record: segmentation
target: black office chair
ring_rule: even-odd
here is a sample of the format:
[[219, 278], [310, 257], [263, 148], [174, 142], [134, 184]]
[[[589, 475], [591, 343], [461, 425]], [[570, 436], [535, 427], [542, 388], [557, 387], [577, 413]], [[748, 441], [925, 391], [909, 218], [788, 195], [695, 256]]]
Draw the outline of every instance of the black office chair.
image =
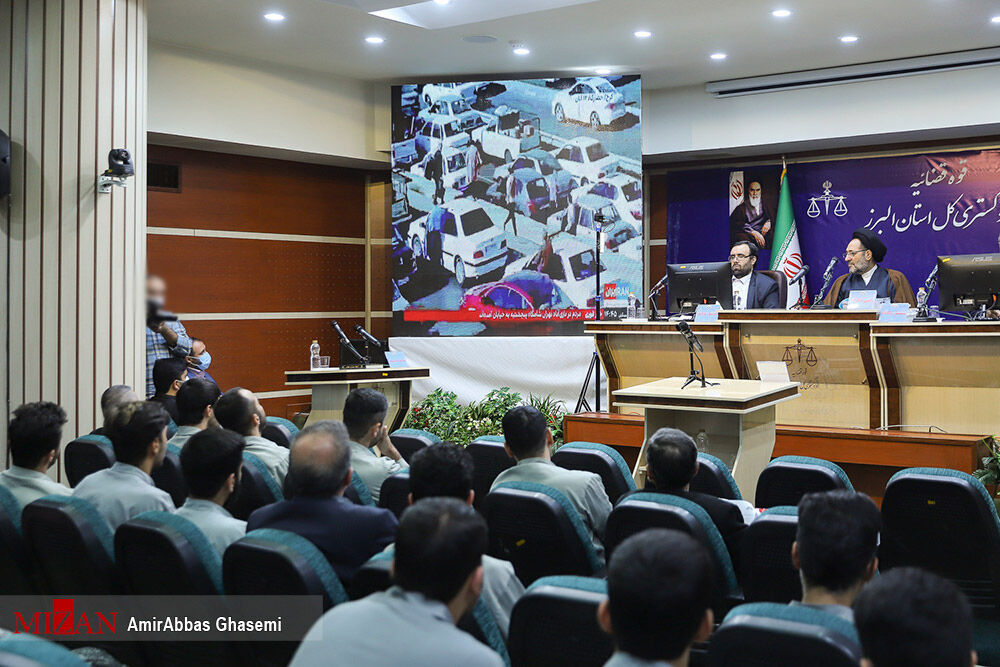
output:
[[606, 582], [602, 579], [573, 576], [550, 576], [537, 579], [516, 603], [512, 612], [508, 637], [508, 648], [513, 666], [547, 667], [553, 665], [563, 665], [577, 667], [599, 667], [609, 659], [614, 649], [613, 639], [597, 625], [597, 607], [607, 595]]
[[764, 269], [758, 269], [757, 272], [764, 274], [772, 278], [778, 284], [778, 302], [783, 309], [787, 303], [788, 277], [781, 271], [776, 271]]
[[398, 519], [409, 505], [410, 479], [408, 471], [400, 471], [382, 481], [378, 506], [391, 510]]
[[481, 510], [482, 504], [499, 474], [517, 464], [516, 460], [507, 455], [504, 445], [504, 440], [502, 436], [481, 436], [469, 444], [466, 448], [472, 459], [474, 467], [473, 482], [473, 488], [475, 493], [474, 506]]
[[6, 487], [0, 487], [0, 595], [30, 595], [40, 593], [37, 577], [37, 571], [29, 555], [26, 544], [21, 533], [21, 507], [18, 501]]
[[243, 452], [243, 460], [242, 473], [239, 486], [236, 493], [229, 498], [225, 505], [226, 509], [236, 518], [246, 520], [253, 511], [259, 508], [283, 499], [282, 491], [262, 461], [251, 453]]
[[698, 458], [699, 468], [690, 485], [690, 490], [715, 496], [719, 498], [733, 500], [743, 500], [742, 495], [728, 467], [721, 459], [709, 454], [699, 453]]
[[161, 465], [153, 470], [151, 474], [155, 485], [169, 494], [175, 506], [180, 507], [187, 500], [188, 490], [183, 475], [179, 457], [181, 448], [175, 445], [168, 445], [168, 450]]
[[552, 456], [552, 462], [563, 468], [592, 472], [600, 476], [606, 492], [613, 505], [623, 494], [636, 489], [632, 474], [620, 453], [612, 447], [598, 443], [584, 442], [573, 442], [562, 445]]
[[797, 507], [779, 506], [764, 511], [744, 531], [740, 548], [740, 575], [745, 601], [750, 602], [770, 602], [785, 603], [802, 598], [802, 592], [800, 577], [791, 560], [791, 547], [796, 538], [797, 524]]
[[280, 423], [272, 422], [272, 418], [268, 417], [267, 421], [261, 430], [261, 436], [269, 440], [282, 447], [289, 448], [294, 436], [286, 425]]
[[797, 506], [802, 497], [809, 493], [837, 490], [854, 490], [846, 473], [834, 463], [818, 458], [799, 456], [782, 456], [772, 460], [761, 473], [757, 482], [755, 500], [756, 507], [767, 508], [778, 506]]
[[390, 439], [403, 458], [409, 463], [416, 452], [425, 447], [441, 442], [441, 439], [432, 433], [417, 429], [400, 429], [390, 434]]
[[75, 487], [85, 476], [102, 469], [110, 468], [116, 461], [111, 441], [104, 436], [89, 434], [77, 438], [66, 445], [63, 452], [64, 464], [68, 481], [71, 487]]

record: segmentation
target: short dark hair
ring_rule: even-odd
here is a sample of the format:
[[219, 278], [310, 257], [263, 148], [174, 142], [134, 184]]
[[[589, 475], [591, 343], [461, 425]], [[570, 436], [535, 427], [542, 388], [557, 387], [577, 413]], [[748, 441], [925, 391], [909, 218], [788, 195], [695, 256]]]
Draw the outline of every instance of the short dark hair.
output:
[[352, 390], [346, 398], [343, 411], [343, 421], [352, 440], [357, 440], [363, 437], [373, 424], [384, 422], [388, 411], [388, 403], [386, 397], [374, 389], [363, 387]]
[[235, 387], [225, 392], [215, 401], [214, 414], [216, 419], [222, 427], [244, 435], [249, 433], [253, 416], [255, 412], [254, 404], [250, 397], [243, 393], [245, 390], [241, 387]]
[[647, 470], [651, 475], [657, 489], [661, 491], [680, 490], [692, 481], [697, 471], [697, 447], [693, 439], [683, 431], [673, 428], [659, 428], [647, 441]]
[[675, 530], [653, 528], [629, 537], [615, 550], [609, 564], [607, 583], [609, 608], [613, 632], [618, 649], [645, 660], [668, 661], [680, 657], [691, 643], [711, 602], [712, 590], [712, 565], [705, 548], [690, 536]]
[[137, 465], [145, 459], [150, 444], [162, 435], [166, 426], [170, 421], [170, 416], [160, 403], [148, 401], [137, 401], [123, 404], [115, 413], [112, 420], [105, 428], [105, 434], [112, 442], [114, 452], [117, 460], [128, 464]]
[[807, 585], [820, 586], [832, 592], [843, 592], [862, 580], [868, 566], [876, 556], [881, 523], [879, 510], [868, 496], [852, 491], [839, 490], [804, 495], [798, 505], [798, 524], [796, 537], [801, 573]]
[[969, 601], [954, 584], [931, 573], [915, 568], [902, 567], [894, 569], [876, 578], [863, 589], [854, 604], [855, 621], [864, 655], [878, 667], [965, 667], [969, 665], [973, 648], [973, 618]]
[[[344, 486], [348, 473], [351, 469], [351, 454], [347, 429], [341, 422], [330, 420], [323, 420], [312, 424], [299, 431], [291, 446], [289, 466], [284, 485], [286, 496], [293, 497], [328, 498], [333, 496]], [[328, 437], [334, 445], [333, 461], [304, 460], [294, 455], [296, 445], [303, 437], [318, 434]]]
[[126, 402], [130, 394], [136, 395], [133, 388], [127, 385], [120, 384], [111, 386], [102, 393], [101, 400], [101, 408], [104, 422], [109, 422], [115, 412], [122, 404]]
[[463, 502], [453, 498], [427, 498], [412, 505], [403, 513], [397, 530], [395, 546], [394, 577], [395, 583], [407, 591], [419, 592], [429, 598], [446, 603], [453, 599], [469, 577], [481, 563], [488, 544], [488, 533], [486, 523], [478, 513]]
[[502, 427], [506, 445], [517, 459], [528, 458], [538, 455], [544, 450], [546, 442], [545, 436], [548, 426], [546, 418], [537, 408], [530, 406], [517, 406], [509, 410], [502, 419]]
[[242, 436], [232, 431], [219, 428], [209, 428], [194, 434], [184, 445], [180, 454], [180, 460], [183, 476], [191, 497], [198, 498], [211, 498], [220, 490], [231, 474], [239, 474], [242, 463], [242, 455], [245, 444]]
[[24, 404], [15, 410], [8, 427], [8, 436], [12, 462], [16, 466], [27, 468], [35, 468], [48, 453], [59, 448], [62, 435], [62, 427], [67, 421], [65, 411], [58, 405], [51, 402], [44, 401]]
[[732, 244], [731, 249], [733, 249], [741, 245], [746, 245], [748, 248], [748, 253], [751, 257], [758, 258], [759, 256], [759, 249], [757, 245], [753, 242], [744, 240]]
[[200, 423], [203, 417], [205, 408], [209, 406], [213, 406], [221, 395], [221, 391], [215, 383], [203, 378], [192, 378], [183, 384], [176, 396], [176, 403], [179, 415], [178, 425], [194, 425]]
[[188, 367], [185, 359], [177, 357], [168, 357], [155, 360], [153, 371], [153, 382], [156, 394], [162, 394], [168, 391], [173, 382], [182, 378]]
[[473, 464], [471, 456], [462, 448], [452, 443], [442, 442], [420, 449], [414, 456], [409, 468], [410, 490], [414, 501], [429, 497], [451, 497], [466, 501], [473, 486]]

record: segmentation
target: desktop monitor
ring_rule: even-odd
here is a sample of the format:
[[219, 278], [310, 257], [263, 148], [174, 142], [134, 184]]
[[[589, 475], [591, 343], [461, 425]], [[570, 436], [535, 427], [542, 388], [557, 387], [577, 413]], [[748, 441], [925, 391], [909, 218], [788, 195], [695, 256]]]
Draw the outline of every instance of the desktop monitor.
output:
[[705, 262], [703, 263], [671, 264], [667, 265], [668, 287], [668, 308], [675, 306], [677, 312], [685, 313], [693, 312], [698, 304], [719, 303], [725, 309], [732, 309], [732, 276], [729, 262]]
[[937, 261], [939, 288], [939, 308], [943, 311], [974, 311], [983, 306], [988, 309], [997, 308], [1000, 294], [1000, 253], [985, 254], [938, 256]]

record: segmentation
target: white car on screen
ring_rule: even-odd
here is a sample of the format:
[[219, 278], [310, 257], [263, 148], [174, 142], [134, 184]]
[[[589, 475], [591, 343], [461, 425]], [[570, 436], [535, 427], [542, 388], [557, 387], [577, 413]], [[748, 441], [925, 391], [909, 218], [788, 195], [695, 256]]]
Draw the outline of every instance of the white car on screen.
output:
[[435, 117], [427, 119], [418, 118], [416, 122], [416, 134], [413, 139], [417, 153], [421, 158], [427, 154], [435, 152], [441, 148], [460, 148], [466, 146], [470, 143], [470, 137], [457, 120], [440, 120]]
[[618, 172], [619, 166], [618, 160], [608, 153], [599, 140], [588, 137], [577, 137], [567, 141], [559, 150], [555, 152], [555, 157], [563, 168], [579, 180], [581, 186], [590, 184], [606, 178]]
[[588, 124], [595, 130], [601, 129], [627, 113], [623, 95], [604, 78], [596, 77], [581, 78], [567, 90], [561, 91], [554, 96], [552, 104], [552, 112], [558, 122], [576, 121]]
[[418, 118], [425, 121], [434, 120], [444, 123], [455, 120], [463, 130], [468, 130], [475, 126], [481, 124], [480, 116], [470, 108], [465, 98], [450, 94], [441, 97], [428, 107], [419, 111]]
[[420, 98], [425, 106], [430, 107], [442, 97], [452, 95], [462, 97], [470, 103], [476, 100], [475, 92], [476, 82], [467, 82], [465, 83], [433, 83], [424, 85], [421, 91]]
[[[509, 256], [503, 230], [487, 213], [481, 202], [471, 198], [461, 198], [436, 206], [429, 214], [414, 221], [409, 230], [409, 244], [415, 255], [424, 257], [433, 263], [438, 261], [445, 270], [453, 272], [459, 285], [464, 285], [468, 279], [481, 277], [503, 269]], [[442, 254], [441, 258], [430, 256], [433, 252], [428, 243], [428, 229], [440, 226], [442, 238]]]
[[570, 201], [574, 201], [583, 195], [588, 194], [596, 195], [611, 200], [620, 218], [629, 221], [638, 229], [641, 225], [643, 209], [641, 181], [624, 173], [618, 173], [597, 182], [573, 190], [570, 196]]
[[[507, 267], [506, 273], [508, 276], [523, 270], [538, 271], [548, 276], [561, 289], [577, 308], [593, 308], [595, 304], [596, 276], [597, 265], [594, 247], [566, 234], [557, 234], [551, 241], [552, 245], [551, 252], [547, 252], [545, 246], [530, 258], [518, 260]], [[606, 268], [602, 263], [601, 269], [605, 272]]]

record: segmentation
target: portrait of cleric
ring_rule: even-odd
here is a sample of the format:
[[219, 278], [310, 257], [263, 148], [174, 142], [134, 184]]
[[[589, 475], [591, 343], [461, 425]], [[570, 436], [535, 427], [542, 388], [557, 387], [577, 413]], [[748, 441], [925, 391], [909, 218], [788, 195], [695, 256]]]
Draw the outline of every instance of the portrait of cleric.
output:
[[779, 176], [771, 170], [763, 171], [747, 171], [743, 173], [743, 197], [742, 202], [731, 201], [730, 226], [730, 244], [746, 241], [753, 242], [761, 249], [770, 249], [772, 245], [779, 187], [778, 180]]

